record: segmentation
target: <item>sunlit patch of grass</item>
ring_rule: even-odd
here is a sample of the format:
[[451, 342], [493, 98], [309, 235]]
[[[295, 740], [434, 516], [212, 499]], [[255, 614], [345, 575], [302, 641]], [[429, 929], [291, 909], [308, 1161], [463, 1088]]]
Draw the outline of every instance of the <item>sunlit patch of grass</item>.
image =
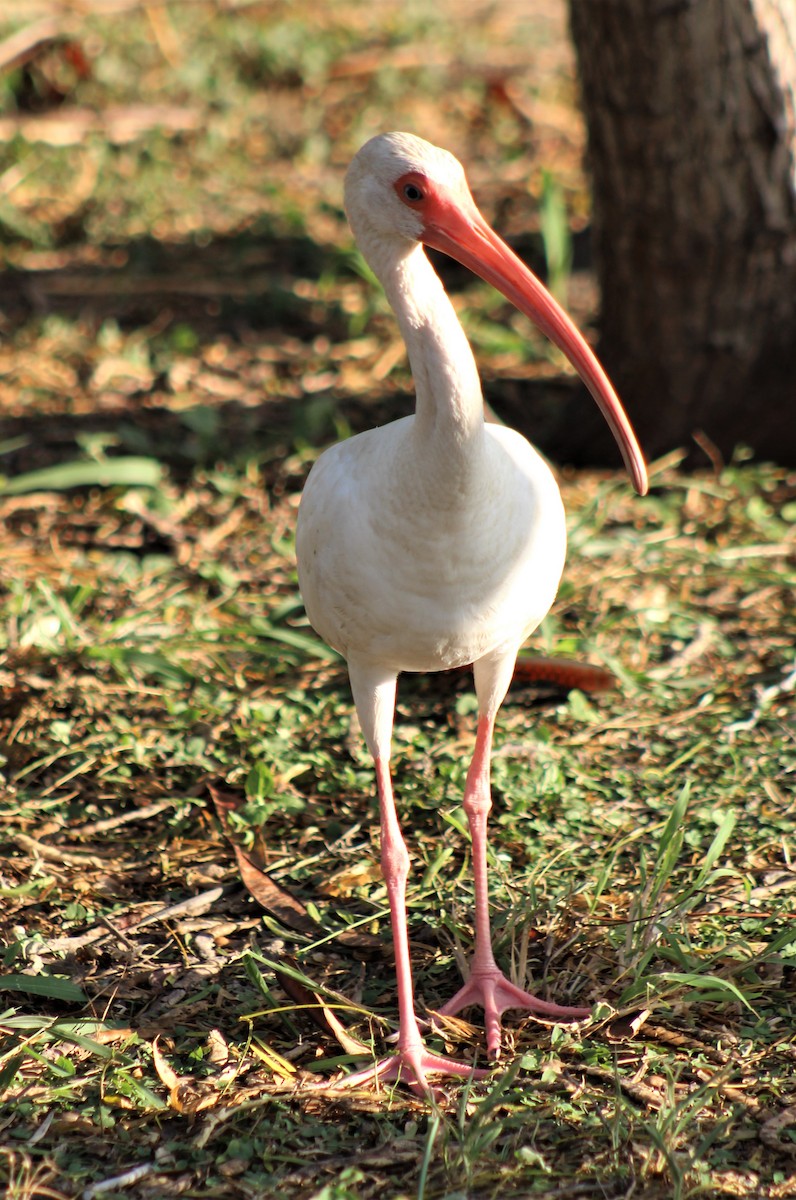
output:
[[[282, 992], [269, 964], [289, 965], [332, 1002], [351, 1032], [378, 1049], [396, 1018], [390, 961], [364, 966], [337, 943], [341, 929], [359, 929], [390, 943], [386, 897], [380, 877], [372, 769], [349, 725], [350, 701], [341, 664], [322, 657], [297, 608], [290, 531], [295, 508], [290, 493], [264, 513], [259, 474], [197, 471], [189, 486], [165, 480], [147, 494], [121, 487], [73, 494], [84, 527], [121, 531], [104, 546], [52, 540], [60, 518], [42, 499], [13, 497], [5, 537], [20, 583], [7, 589], [5, 773], [12, 798], [2, 818], [10, 851], [2, 883], [11, 935], [5, 971], [32, 979], [32, 990], [7, 992], [0, 1080], [22, 1127], [33, 1119], [29, 1093], [56, 1114], [42, 1148], [63, 1162], [66, 1113], [77, 1112], [86, 1148], [102, 1130], [107, 1174], [126, 1164], [122, 1133], [133, 1116], [179, 1122], [147, 1049], [156, 1033], [198, 1097], [208, 1085], [214, 1106], [201, 1116], [207, 1148], [191, 1160], [198, 1179], [216, 1160], [263, 1186], [303, 1195], [308, 1146], [284, 1097], [291, 1091], [329, 1144], [324, 1187], [353, 1187], [332, 1161], [349, 1144], [336, 1127], [337, 1102], [303, 1090], [304, 1081], [350, 1067], [352, 1058]], [[508, 1071], [430, 1119], [408, 1094], [353, 1104], [358, 1136], [399, 1138], [384, 1179], [409, 1169], [426, 1194], [498, 1185], [510, 1196], [555, 1179], [578, 1179], [571, 1148], [587, 1139], [589, 1169], [611, 1187], [663, 1188], [684, 1197], [740, 1171], [750, 1197], [780, 1168], [743, 1151], [771, 1111], [788, 1103], [789, 980], [794, 968], [792, 893], [793, 819], [786, 793], [796, 764], [785, 690], [760, 707], [761, 689], [788, 675], [782, 610], [789, 581], [775, 552], [791, 535], [773, 508], [789, 487], [781, 470], [733, 467], [720, 482], [669, 475], [646, 514], [614, 482], [580, 478], [566, 489], [574, 542], [562, 598], [540, 638], [546, 649], [608, 662], [621, 682], [616, 692], [594, 700], [576, 693], [530, 708], [520, 692], [503, 707], [495, 752], [491, 868], [498, 958], [515, 978], [558, 999], [596, 1004], [594, 1025], [578, 1032], [507, 1020]], [[474, 721], [467, 680], [402, 680], [394, 765], [400, 808], [413, 856], [409, 909], [420, 1004], [436, 1007], [455, 987], [469, 951], [472, 900], [467, 829], [460, 805]], [[320, 935], [299, 936], [242, 902], [232, 861], [207, 812], [205, 779], [221, 779], [248, 799], [239, 816], [242, 836], [264, 838], [269, 868], [311, 907]], [[236, 1082], [196, 1053], [209, 1034], [209, 1012], [226, 1039]], [[138, 923], [192, 893], [216, 896], [206, 912]], [[167, 523], [157, 558], [139, 554], [150, 519]], [[57, 992], [59, 976], [93, 999], [87, 1016]], [[96, 1178], [72, 1139], [81, 1179]], [[479, 1047], [478, 1021], [457, 1035]], [[279, 1147], [265, 1171], [258, 1146]], [[389, 1133], [400, 1112], [414, 1132]], [[216, 536], [234, 514], [234, 537]], [[222, 1150], [216, 1127], [238, 1152]]]

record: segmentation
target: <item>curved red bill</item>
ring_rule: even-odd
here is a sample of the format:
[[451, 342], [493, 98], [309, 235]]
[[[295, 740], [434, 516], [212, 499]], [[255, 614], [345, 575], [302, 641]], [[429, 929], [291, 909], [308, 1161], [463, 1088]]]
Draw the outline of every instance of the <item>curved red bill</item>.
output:
[[570, 318], [539, 280], [484, 220], [474, 203], [435, 188], [433, 194], [426, 196], [423, 208], [423, 243], [454, 258], [497, 289], [534, 323], [568, 358], [595, 399], [615, 437], [636, 491], [644, 496], [648, 489], [647, 471], [643, 455], [622, 404], [594, 353]]

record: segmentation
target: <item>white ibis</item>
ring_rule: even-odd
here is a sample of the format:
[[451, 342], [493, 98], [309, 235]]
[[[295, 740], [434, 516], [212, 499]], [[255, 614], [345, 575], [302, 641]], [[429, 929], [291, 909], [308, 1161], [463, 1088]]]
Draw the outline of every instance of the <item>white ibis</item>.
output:
[[381, 823], [381, 861], [389, 898], [398, 985], [399, 1027], [396, 1052], [346, 1081], [402, 1079], [420, 1094], [430, 1091], [428, 1075], [469, 1075], [470, 1065], [435, 1055], [425, 1047], [415, 1012], [405, 904], [409, 857], [396, 814], [389, 769], [397, 676], [401, 671], [426, 672], [472, 664], [478, 704], [477, 735], [463, 800], [471, 834], [475, 898], [475, 943], [468, 981], [440, 1011], [451, 1015], [472, 1004], [484, 1007], [488, 1058], [499, 1058], [502, 1012], [517, 1008], [568, 1021], [588, 1016], [590, 1009], [565, 1007], [535, 997], [511, 983], [496, 964], [491, 943], [487, 879], [487, 819], [490, 808], [490, 754], [496, 715], [506, 693], [519, 648], [545, 616], [555, 598], [565, 558], [565, 517], [558, 488], [548, 465], [519, 433], [484, 421], [480, 383], [471, 348], [423, 246], [443, 251], [496, 287], [567, 355], [590, 390], [613, 431], [638, 493], [647, 492], [645, 462], [619, 399], [584, 338], [539, 281], [484, 221], [470, 194], [461, 165], [451, 154], [407, 133], [392, 133], [374, 137], [355, 155], [346, 177], [345, 207], [358, 246], [385, 289], [405, 340], [416, 390], [415, 415], [357, 435], [324, 451], [311, 471], [300, 504], [297, 531], [299, 581], [309, 619], [319, 634], [346, 658], [358, 717], [375, 765]]

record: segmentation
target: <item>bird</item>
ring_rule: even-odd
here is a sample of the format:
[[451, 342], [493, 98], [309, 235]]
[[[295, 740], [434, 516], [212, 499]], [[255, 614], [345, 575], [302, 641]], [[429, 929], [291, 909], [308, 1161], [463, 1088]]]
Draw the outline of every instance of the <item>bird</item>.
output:
[[397, 815], [390, 768], [397, 676], [402, 672], [432, 672], [472, 665], [478, 710], [474, 752], [465, 780], [463, 805], [469, 823], [474, 880], [474, 947], [466, 983], [439, 1011], [450, 1015], [474, 1005], [483, 1007], [488, 1061], [495, 1063], [501, 1055], [501, 1017], [507, 1009], [522, 1009], [564, 1022], [586, 1018], [592, 1010], [544, 1001], [513, 984], [498, 966], [493, 951], [488, 904], [487, 819], [491, 806], [490, 759], [495, 721], [512, 676], [520, 647], [544, 618], [555, 599], [566, 556], [565, 514], [557, 483], [545, 460], [518, 431], [485, 421], [480, 380], [472, 349], [425, 248], [442, 251], [494, 286], [564, 352], [590, 390], [614, 434], [637, 492], [648, 490], [644, 458], [624, 409], [591, 348], [558, 303], [480, 214], [456, 157], [413, 134], [393, 131], [370, 138], [353, 157], [345, 178], [345, 209], [356, 244], [385, 291], [405, 342], [415, 389], [415, 413], [332, 445], [316, 459], [303, 490], [295, 529], [299, 586], [310, 625], [346, 660], [355, 709], [374, 765], [380, 815], [380, 859], [389, 900], [397, 982], [398, 1036], [393, 1052], [345, 1078], [348, 1085], [401, 1080], [419, 1095], [436, 1094], [432, 1079], [471, 1076], [473, 1065], [430, 1052], [424, 1041], [415, 1007], [405, 896], [411, 861]]

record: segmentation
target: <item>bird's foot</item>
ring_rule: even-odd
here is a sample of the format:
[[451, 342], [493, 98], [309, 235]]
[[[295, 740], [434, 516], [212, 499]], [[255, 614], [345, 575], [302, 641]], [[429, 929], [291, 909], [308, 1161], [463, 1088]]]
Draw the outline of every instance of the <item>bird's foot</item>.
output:
[[557, 1021], [570, 1022], [587, 1018], [592, 1011], [588, 1008], [563, 1006], [543, 1000], [523, 990], [510, 982], [500, 970], [496, 967], [473, 971], [467, 982], [439, 1011], [441, 1015], [454, 1015], [470, 1005], [481, 1005], [484, 1010], [484, 1021], [487, 1040], [487, 1055], [492, 1062], [500, 1058], [501, 1044], [501, 1016], [506, 1010], [515, 1008], [523, 1009]]
[[333, 1087], [348, 1089], [372, 1082], [378, 1083], [402, 1082], [407, 1084], [413, 1092], [424, 1098], [440, 1099], [442, 1095], [439, 1089], [432, 1087], [428, 1079], [428, 1075], [444, 1075], [465, 1078], [479, 1079], [489, 1075], [489, 1071], [475, 1068], [471, 1065], [429, 1052], [421, 1041], [401, 1047], [393, 1054], [382, 1059], [370, 1066], [333, 1082]]

